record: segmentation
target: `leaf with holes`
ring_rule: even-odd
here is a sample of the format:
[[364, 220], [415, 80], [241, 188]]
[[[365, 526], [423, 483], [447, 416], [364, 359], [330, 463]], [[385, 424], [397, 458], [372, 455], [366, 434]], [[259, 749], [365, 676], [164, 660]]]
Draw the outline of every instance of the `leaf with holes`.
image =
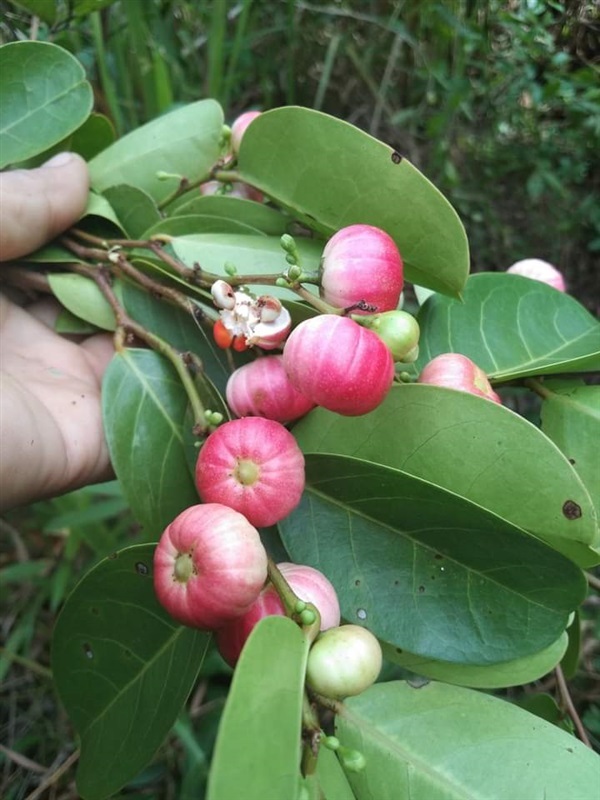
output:
[[288, 106], [262, 113], [245, 132], [240, 149], [238, 170], [242, 179], [260, 189], [310, 227], [328, 236], [344, 226], [360, 223], [374, 225], [386, 231], [396, 242], [404, 261], [406, 277], [411, 281], [454, 296], [461, 293], [469, 271], [469, 256], [467, 238], [461, 222], [453, 208], [433, 184], [408, 161], [388, 146], [346, 122], [315, 110]]
[[504, 700], [472, 690], [434, 682], [416, 689], [402, 681], [374, 685], [361, 695], [345, 702], [336, 718], [336, 734], [344, 745], [362, 752], [369, 767], [363, 771], [346, 773], [357, 800], [395, 800], [406, 797], [415, 800], [483, 800], [487, 798], [557, 800], [591, 800], [600, 774], [600, 759], [595, 753], [572, 736], [553, 725]]
[[600, 516], [600, 470], [598, 464], [598, 444], [600, 440], [600, 385], [584, 385], [583, 381], [565, 380], [546, 380], [543, 384], [539, 384], [539, 390], [544, 398], [541, 409], [541, 429], [560, 449], [568, 459], [586, 486]]
[[461, 303], [437, 294], [430, 297], [420, 310], [418, 320], [421, 330], [420, 355], [412, 370], [417, 373], [434, 357], [442, 353], [455, 352], [468, 356], [495, 381], [506, 381], [525, 376], [600, 370], [600, 323], [574, 298], [541, 282], [508, 273], [478, 273], [468, 278]]
[[299, 506], [279, 524], [282, 540], [293, 561], [310, 565], [322, 571], [335, 586], [344, 619], [365, 626], [385, 642], [419, 656], [461, 664], [489, 665], [526, 656], [547, 647], [563, 633], [569, 616], [585, 596], [586, 584], [581, 571], [561, 554], [498, 517], [460, 497], [400, 471], [354, 458], [307, 454], [306, 459], [306, 489]]
[[173, 367], [163, 357], [149, 350], [127, 349], [115, 354], [104, 376], [102, 396], [103, 419], [112, 464], [134, 515], [142, 526], [145, 540], [158, 539], [165, 527], [184, 509], [198, 502], [198, 495], [187, 467], [182, 426], [188, 402], [186, 394]]
[[[600, 559], [600, 534], [597, 515], [590, 495], [574, 468], [551, 440], [525, 419], [502, 406], [471, 394], [436, 386], [413, 384], [393, 387], [381, 405], [371, 413], [357, 418], [343, 417], [321, 408], [314, 410], [294, 427], [294, 434], [304, 453], [334, 453], [352, 456], [399, 469], [456, 493], [499, 515], [513, 524], [531, 532], [582, 566], [598, 563]], [[592, 440], [581, 448], [592, 447]]]
[[0, 113], [0, 168], [23, 161], [43, 152], [59, 142], [82, 125], [92, 110], [93, 99], [92, 88], [86, 78], [84, 68], [77, 59], [61, 47], [45, 42], [21, 41], [3, 45], [0, 49], [0, 91], [2, 98]]
[[58, 693], [81, 739], [81, 752], [77, 776], [77, 788], [84, 800], [100, 800], [115, 793], [150, 761], [172, 727], [192, 687], [202, 663], [209, 641], [208, 634], [180, 625], [170, 618], [155, 598], [152, 574], [154, 545], [137, 545], [121, 551], [102, 561], [83, 578], [68, 598], [55, 627], [52, 652], [52, 670]]

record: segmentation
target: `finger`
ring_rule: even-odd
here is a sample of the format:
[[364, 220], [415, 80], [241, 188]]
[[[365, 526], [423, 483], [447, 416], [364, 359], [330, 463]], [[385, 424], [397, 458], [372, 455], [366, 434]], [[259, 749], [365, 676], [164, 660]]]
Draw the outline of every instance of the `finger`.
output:
[[38, 169], [8, 171], [0, 174], [0, 261], [17, 258], [33, 251], [63, 231], [78, 219], [86, 208], [89, 185], [89, 177], [86, 163], [81, 157], [73, 153], [60, 153]]

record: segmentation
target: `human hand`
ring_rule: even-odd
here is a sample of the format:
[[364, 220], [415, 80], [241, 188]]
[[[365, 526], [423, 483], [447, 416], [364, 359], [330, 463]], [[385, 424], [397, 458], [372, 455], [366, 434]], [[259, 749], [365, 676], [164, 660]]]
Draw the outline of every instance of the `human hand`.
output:
[[[111, 475], [108, 452], [103, 433], [100, 398], [102, 376], [114, 350], [109, 334], [97, 334], [77, 343], [54, 333], [53, 326], [60, 308], [52, 299], [46, 299], [21, 308], [0, 293], [0, 509], [5, 510], [14, 506], [62, 493], [86, 484], [108, 479]], [[89, 180], [85, 161], [73, 154], [62, 154], [38, 169], [0, 173], [0, 261], [18, 258], [38, 248], [75, 222], [84, 210], [87, 201]]]

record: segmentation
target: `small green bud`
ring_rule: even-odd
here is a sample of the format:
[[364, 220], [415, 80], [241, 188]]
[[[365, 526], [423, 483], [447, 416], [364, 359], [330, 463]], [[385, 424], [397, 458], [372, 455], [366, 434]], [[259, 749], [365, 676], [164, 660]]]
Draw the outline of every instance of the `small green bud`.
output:
[[294, 609], [295, 613], [299, 614], [305, 610], [307, 606], [306, 602], [300, 599], [295, 603]]
[[296, 249], [296, 244], [294, 238], [289, 234], [283, 234], [280, 240], [281, 246], [286, 252], [293, 253]]
[[275, 285], [281, 288], [289, 288], [289, 282], [286, 278], [280, 277], [275, 280]]
[[230, 276], [235, 276], [237, 273], [237, 267], [231, 262], [226, 261], [224, 265], [224, 271]]
[[314, 623], [316, 619], [316, 615], [313, 611], [309, 609], [305, 609], [299, 615], [301, 623], [306, 626], [308, 626]]
[[335, 752], [341, 747], [340, 742], [338, 738], [334, 736], [326, 736], [321, 739], [321, 744], [326, 747], [326, 748]]
[[298, 280], [302, 275], [302, 270], [296, 263], [290, 266], [287, 272], [287, 277], [289, 281], [293, 282]]
[[364, 755], [360, 751], [352, 750], [342, 747], [340, 747], [337, 752], [344, 768], [351, 772], [360, 772], [364, 770], [366, 766], [366, 760]]

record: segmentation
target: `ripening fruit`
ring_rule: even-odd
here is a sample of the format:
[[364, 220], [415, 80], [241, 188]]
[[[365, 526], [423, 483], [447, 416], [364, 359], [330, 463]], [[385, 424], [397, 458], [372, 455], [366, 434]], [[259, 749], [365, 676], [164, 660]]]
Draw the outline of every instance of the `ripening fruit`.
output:
[[356, 309], [353, 313], [379, 313], [397, 308], [403, 286], [403, 261], [393, 239], [381, 229], [369, 225], [357, 224], [343, 228], [331, 237], [324, 249], [320, 267], [320, 294], [327, 302], [336, 307], [349, 308], [362, 301], [372, 307], [364, 310]]
[[283, 365], [283, 357], [279, 355], [270, 355], [253, 361], [237, 369], [231, 374], [226, 387], [226, 397], [228, 405], [237, 417], [258, 416], [284, 423], [295, 420], [303, 416], [314, 407], [314, 403], [299, 392], [290, 381]]
[[306, 677], [307, 684], [318, 693], [332, 698], [339, 699], [360, 694], [373, 684], [379, 675], [382, 664], [382, 654], [381, 647], [376, 637], [365, 628], [354, 625], [343, 625], [325, 631], [318, 636], [309, 653]]
[[255, 110], [253, 111], [244, 112], [235, 119], [231, 126], [231, 148], [236, 155], [239, 151], [242, 138], [246, 130], [253, 120], [260, 116], [261, 112]]
[[[296, 595], [302, 600], [315, 606], [320, 614], [320, 631], [338, 626], [340, 621], [340, 609], [337, 595], [333, 586], [321, 572], [306, 565], [300, 565], [284, 562], [277, 565], [283, 575]], [[285, 615], [284, 606], [274, 586], [269, 583], [261, 592], [259, 596], [246, 613], [228, 623], [217, 632], [217, 646], [222, 656], [231, 666], [235, 665], [246, 641], [254, 627], [263, 617], [271, 615]]]
[[430, 384], [454, 389], [474, 394], [494, 401], [501, 404], [501, 400], [498, 394], [493, 390], [485, 372], [466, 356], [456, 353], [447, 353], [439, 355], [426, 364], [419, 376], [417, 383]]
[[418, 346], [420, 335], [420, 329], [417, 321], [414, 316], [402, 310], [394, 310], [360, 318], [360, 323], [377, 334], [389, 349], [395, 362], [412, 363], [418, 356]]
[[273, 525], [288, 515], [299, 502], [303, 491], [305, 482], [304, 457], [292, 434], [278, 422], [258, 417], [245, 417], [221, 425], [209, 435], [200, 450], [196, 465], [195, 477], [197, 489], [202, 500], [209, 503], [221, 503], [237, 510], [258, 527]]
[[391, 387], [394, 375], [394, 365], [390, 351], [377, 335], [347, 317], [324, 314], [309, 319], [299, 324], [288, 337], [283, 350], [283, 364], [292, 384], [304, 395], [316, 404], [343, 415], [353, 416], [368, 413], [381, 403]]
[[507, 273], [516, 274], [545, 283], [562, 292], [566, 292], [566, 284], [562, 273], [548, 262], [535, 258], [530, 259], [526, 259], [516, 262], [507, 269]]
[[154, 558], [154, 588], [159, 601], [172, 617], [186, 625], [212, 631], [245, 612], [257, 598], [267, 578], [267, 556], [257, 531], [242, 514], [224, 505], [208, 503], [190, 507], [177, 516], [165, 529], [156, 548]]

